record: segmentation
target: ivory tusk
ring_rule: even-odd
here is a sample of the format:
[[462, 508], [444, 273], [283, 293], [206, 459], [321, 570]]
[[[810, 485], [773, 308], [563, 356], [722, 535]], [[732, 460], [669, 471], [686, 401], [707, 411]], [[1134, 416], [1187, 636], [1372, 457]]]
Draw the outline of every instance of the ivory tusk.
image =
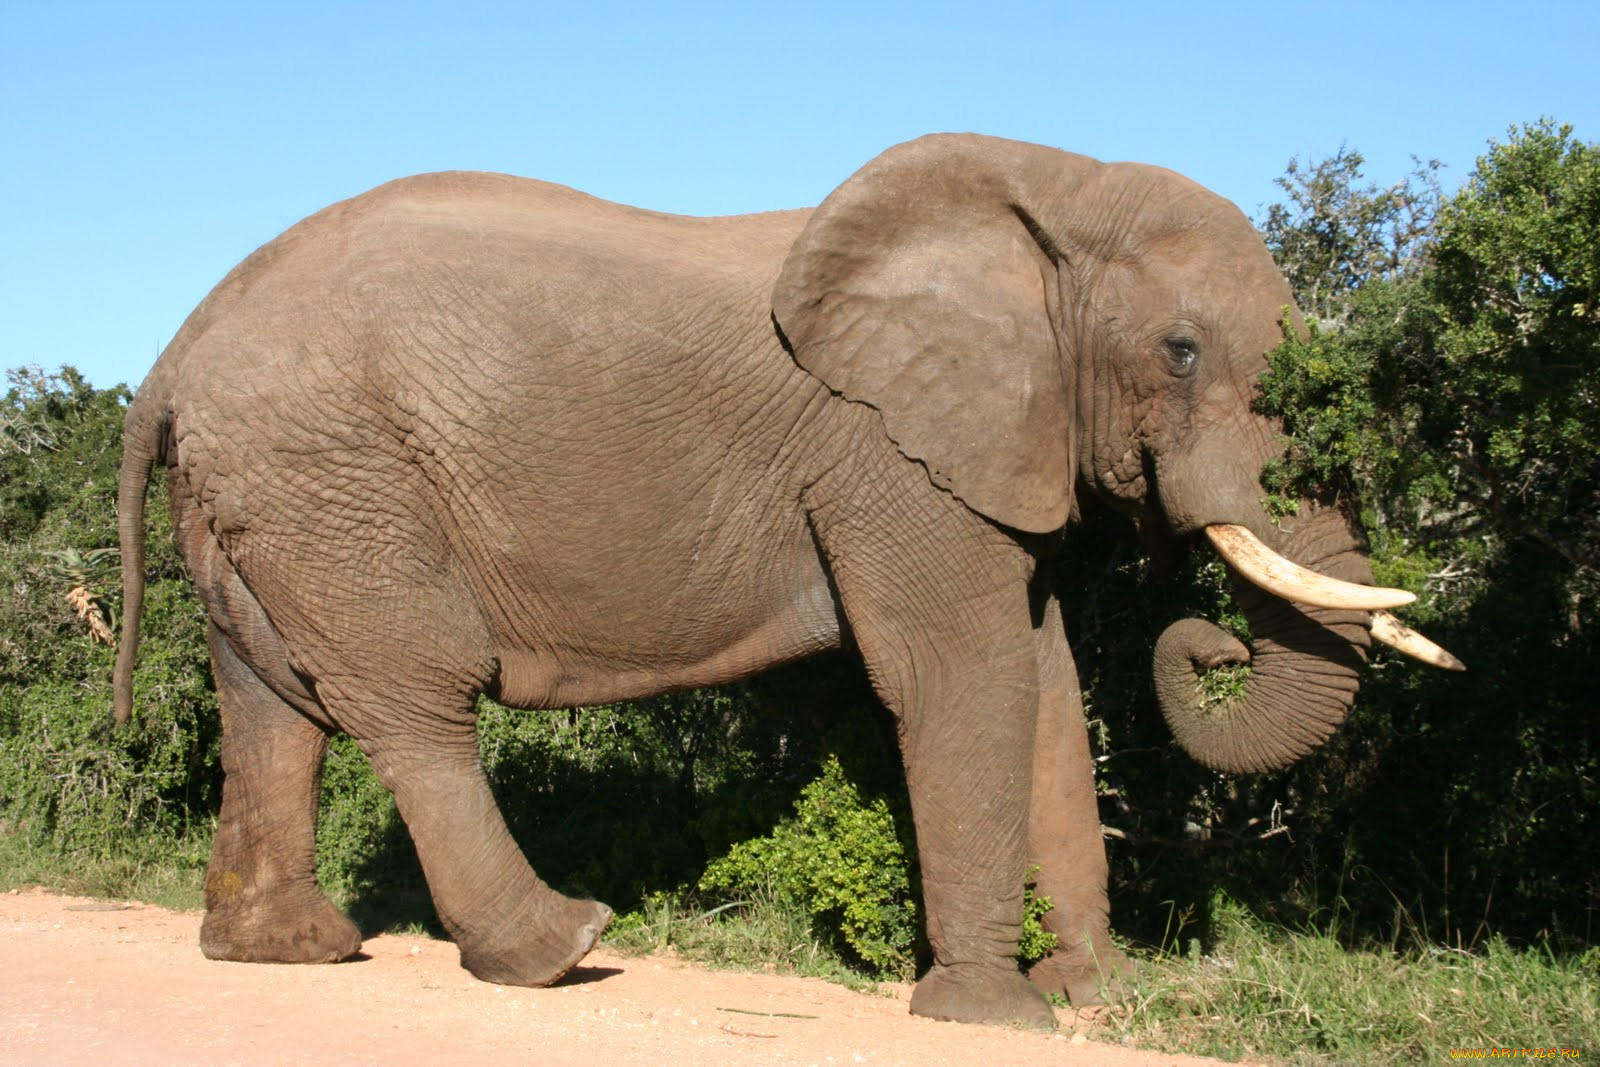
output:
[[1402, 606], [1415, 601], [1415, 595], [1404, 590], [1362, 585], [1335, 579], [1303, 567], [1274, 552], [1244, 526], [1215, 524], [1205, 527], [1207, 535], [1220, 554], [1250, 582], [1284, 599], [1314, 607], [1375, 611]]
[[1455, 671], [1466, 671], [1466, 665], [1450, 653], [1416, 631], [1407, 626], [1388, 611], [1373, 611], [1370, 627], [1372, 637], [1419, 661], [1444, 669]]

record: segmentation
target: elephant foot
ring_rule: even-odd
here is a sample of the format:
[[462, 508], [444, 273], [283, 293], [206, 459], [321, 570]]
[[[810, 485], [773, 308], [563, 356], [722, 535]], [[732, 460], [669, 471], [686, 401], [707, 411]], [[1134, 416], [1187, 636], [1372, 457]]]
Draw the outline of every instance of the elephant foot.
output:
[[915, 985], [909, 1010], [914, 1014], [936, 1019], [970, 1023], [1013, 1026], [1046, 1031], [1055, 1029], [1056, 1021], [1051, 1006], [1020, 972], [998, 966], [935, 965]]
[[1064, 996], [1075, 1008], [1120, 1003], [1130, 988], [1135, 968], [1134, 962], [1116, 948], [1107, 947], [1092, 955], [1086, 951], [1072, 956], [1056, 954], [1035, 962], [1027, 973], [1028, 980], [1043, 994]]
[[540, 987], [549, 985], [560, 979], [594, 948], [613, 915], [610, 907], [596, 900], [562, 900], [554, 916], [532, 931], [515, 923], [489, 937], [458, 937], [462, 965], [478, 979], [495, 984]]
[[239, 875], [226, 871], [208, 876], [207, 889], [208, 908], [202, 924], [200, 939], [202, 953], [209, 959], [241, 962], [300, 963], [333, 963], [347, 958], [358, 952], [363, 938], [354, 923], [334, 906], [319, 889], [265, 896], [238, 888]]

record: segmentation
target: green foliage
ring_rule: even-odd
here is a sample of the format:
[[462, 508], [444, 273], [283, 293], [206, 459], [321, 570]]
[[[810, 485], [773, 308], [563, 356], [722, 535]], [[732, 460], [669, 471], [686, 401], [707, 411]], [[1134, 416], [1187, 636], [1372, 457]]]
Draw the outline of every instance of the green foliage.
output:
[[1464, 187], [1441, 208], [1424, 268], [1413, 276], [1377, 278], [1353, 292], [1351, 328], [1287, 341], [1263, 384], [1264, 409], [1282, 416], [1297, 448], [1280, 475], [1310, 488], [1348, 492], [1360, 486], [1383, 525], [1396, 524], [1420, 538], [1463, 542], [1486, 537], [1498, 545], [1532, 539], [1587, 575], [1600, 553], [1593, 517], [1600, 508], [1600, 423], [1594, 413], [1600, 370], [1600, 149], [1572, 140], [1570, 129], [1546, 122], [1514, 131], [1509, 143], [1492, 146]]
[[1414, 277], [1379, 279], [1353, 292], [1351, 328], [1286, 343], [1264, 385], [1265, 409], [1282, 415], [1298, 446], [1284, 475], [1321, 488], [1348, 491], [1359, 481], [1384, 519], [1461, 542], [1483, 534], [1500, 543], [1523, 537], [1538, 542], [1581, 571], [1592, 571], [1600, 546], [1593, 521], [1600, 470], [1594, 399], [1600, 379], [1600, 149], [1571, 140], [1570, 129], [1546, 122], [1514, 132], [1510, 143], [1492, 146], [1464, 187], [1442, 207], [1425, 268]]
[[1207, 708], [1225, 705], [1242, 698], [1246, 690], [1251, 671], [1250, 664], [1223, 664], [1206, 670], [1199, 680], [1199, 684], [1204, 704]]
[[1289, 201], [1271, 205], [1259, 229], [1293, 288], [1301, 311], [1319, 325], [1343, 325], [1351, 319], [1350, 295], [1373, 279], [1403, 276], [1414, 269], [1428, 240], [1441, 197], [1437, 174], [1442, 164], [1416, 162], [1412, 173], [1392, 186], [1359, 185], [1364, 158], [1359, 152], [1342, 148], [1333, 156], [1305, 163], [1293, 159], [1277, 182]]
[[11, 545], [38, 534], [58, 548], [86, 551], [115, 545], [115, 508], [106, 508], [105, 488], [115, 485], [115, 472], [120, 454], [121, 412], [130, 395], [124, 387], [96, 390], [69, 366], [49, 375], [37, 367], [7, 370], [10, 387], [0, 405], [0, 538]]
[[[1281, 490], [1332, 493], [1357, 502], [1372, 532], [1376, 574], [1424, 592], [1423, 602], [1406, 612], [1470, 664], [1464, 679], [1389, 670], [1371, 680], [1343, 738], [1299, 774], [1300, 787], [1344, 794], [1349, 806], [1320, 813], [1301, 850], [1321, 849], [1346, 904], [1374, 918], [1400, 899], [1431, 938], [1478, 939], [1488, 929], [1593, 944], [1600, 893], [1600, 750], [1588, 681], [1597, 666], [1593, 619], [1600, 576], [1600, 167], [1600, 152], [1549, 121], [1514, 130], [1506, 143], [1492, 145], [1462, 188], [1440, 209], [1422, 265], [1408, 276], [1374, 279], [1353, 292], [1349, 327], [1285, 341], [1263, 383], [1263, 409], [1281, 416], [1296, 442], [1276, 476]], [[1398, 822], [1381, 816], [1399, 805], [1413, 817]]]
[[1274, 354], [1271, 372], [1260, 381], [1259, 409], [1279, 416], [1287, 422], [1284, 458], [1270, 464], [1262, 481], [1275, 496], [1298, 500], [1302, 494], [1342, 497], [1354, 491], [1354, 464], [1366, 458], [1391, 464], [1402, 459], [1397, 445], [1389, 439], [1375, 399], [1367, 385], [1382, 354], [1393, 348], [1393, 338], [1372, 335], [1374, 322], [1380, 329], [1393, 323], [1375, 310], [1374, 304], [1393, 297], [1396, 291], [1385, 282], [1375, 280], [1350, 299], [1356, 325], [1343, 331], [1324, 331], [1313, 323], [1303, 337], [1286, 325], [1284, 342]]
[[216, 768], [216, 720], [200, 612], [171, 547], [164, 502], [152, 499], [151, 583], [144, 631], [146, 640], [135, 684], [142, 714], [125, 731], [110, 730], [110, 653], [103, 630], [113, 624], [116, 478], [125, 389], [96, 390], [68, 367], [54, 375], [31, 369], [8, 372], [11, 387], [0, 406], [0, 557], [0, 830], [80, 861], [163, 851], [195, 861], [187, 837], [207, 837], [221, 779]]
[[877, 984], [844, 961], [836, 949], [817, 936], [811, 916], [804, 909], [760, 893], [707, 910], [690, 906], [688, 896], [678, 891], [658, 891], [647, 896], [638, 909], [618, 917], [606, 933], [607, 946], [625, 952], [645, 953], [669, 950], [705, 965], [734, 969], [769, 970], [827, 979], [860, 990], [870, 990]]
[[823, 764], [822, 775], [803, 789], [794, 816], [779, 823], [768, 836], [744, 841], [707, 867], [698, 885], [703, 890], [744, 894], [767, 893], [807, 911], [823, 928], [835, 928], [852, 953], [874, 971], [908, 978], [913, 971], [917, 910], [911, 887], [911, 851], [897, 835], [896, 820], [885, 797], [864, 800], [835, 757], [829, 757]]
[[[480, 708], [479, 731], [485, 766], [514, 833], [550, 879], [573, 892], [592, 894], [624, 908], [651, 891], [674, 887], [692, 878], [713, 851], [723, 849], [737, 836], [757, 832], [767, 824], [749, 822], [749, 817], [775, 813], [772, 800], [755, 803], [752, 810], [725, 807], [719, 797], [747, 794], [760, 772], [758, 752], [768, 749], [758, 700], [750, 687], [676, 693], [642, 702], [556, 712], [515, 712], [484, 701]], [[781, 758], [774, 758], [774, 772], [784, 773]]]
[[[478, 737], [485, 769], [512, 834], [548, 882], [571, 894], [592, 896], [612, 904], [624, 919], [666, 894], [676, 896], [699, 876], [709, 858], [773, 826], [817, 764], [819, 745], [834, 744], [866, 778], [885, 776], [876, 733], [858, 728], [873, 721], [870, 708], [859, 708], [855, 682], [828, 687], [829, 666], [815, 664], [811, 683], [783, 670], [762, 683], [672, 694], [634, 703], [543, 712], [509, 709], [483, 698], [478, 705]], [[419, 866], [394, 804], [352, 741], [335, 737], [325, 766], [318, 836], [319, 879], [366, 928], [431, 921], [431, 908]], [[823, 698], [839, 701], [833, 726], [827, 714], [792, 717], [790, 705]]]
[[1018, 952], [1019, 962], [1026, 964], [1039, 961], [1060, 945], [1059, 938], [1044, 927], [1044, 916], [1055, 908], [1051, 897], [1038, 895], [1033, 879], [1040, 868], [1034, 867], [1027, 872], [1024, 890], [1024, 912]]
[[355, 921], [365, 929], [386, 929], [434, 920], [421, 869], [391, 793], [378, 780], [364, 754], [350, 738], [338, 734], [331, 739], [323, 767], [316, 839], [316, 861], [318, 881], [336, 904], [348, 910]]
[[1424, 290], [1420, 336], [1409, 351], [1421, 364], [1396, 384], [1400, 390], [1431, 377], [1434, 390], [1415, 389], [1419, 440], [1447, 459], [1465, 497], [1486, 512], [1484, 520], [1540, 544], [1583, 572], [1584, 595], [1591, 595], [1600, 539], [1594, 520], [1600, 509], [1600, 418], [1594, 413], [1600, 388], [1600, 148], [1572, 140], [1570, 128], [1546, 122], [1516, 132], [1507, 144], [1493, 145], [1461, 192], [1447, 205]]

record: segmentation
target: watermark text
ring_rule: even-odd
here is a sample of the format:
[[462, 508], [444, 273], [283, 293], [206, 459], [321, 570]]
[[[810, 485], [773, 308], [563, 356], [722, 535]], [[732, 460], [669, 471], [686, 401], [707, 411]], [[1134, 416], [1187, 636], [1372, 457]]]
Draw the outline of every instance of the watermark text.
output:
[[1556, 1059], [1577, 1060], [1581, 1059], [1581, 1049], [1561, 1046], [1514, 1048], [1489, 1047], [1479, 1048], [1453, 1048], [1450, 1052], [1450, 1058], [1467, 1060], [1486, 1059]]

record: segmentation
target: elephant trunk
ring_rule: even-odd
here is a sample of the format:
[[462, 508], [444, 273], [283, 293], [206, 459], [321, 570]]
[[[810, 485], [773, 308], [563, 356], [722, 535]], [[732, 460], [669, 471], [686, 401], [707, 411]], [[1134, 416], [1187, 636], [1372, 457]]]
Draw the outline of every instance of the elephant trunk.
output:
[[[1370, 645], [1369, 611], [1302, 606], [1269, 593], [1232, 571], [1237, 600], [1248, 621], [1254, 652], [1215, 625], [1200, 619], [1185, 619], [1167, 628], [1156, 645], [1154, 669], [1156, 691], [1164, 714], [1180, 745], [1200, 763], [1224, 773], [1253, 773], [1287, 766], [1324, 743], [1344, 719], [1354, 699]], [[1361, 539], [1344, 515], [1328, 508], [1287, 524], [1279, 550], [1296, 562], [1323, 575], [1362, 585], [1370, 584], [1371, 576]], [[1242, 690], [1228, 695], [1207, 694], [1201, 680], [1209, 669], [1231, 663], [1250, 665]]]

